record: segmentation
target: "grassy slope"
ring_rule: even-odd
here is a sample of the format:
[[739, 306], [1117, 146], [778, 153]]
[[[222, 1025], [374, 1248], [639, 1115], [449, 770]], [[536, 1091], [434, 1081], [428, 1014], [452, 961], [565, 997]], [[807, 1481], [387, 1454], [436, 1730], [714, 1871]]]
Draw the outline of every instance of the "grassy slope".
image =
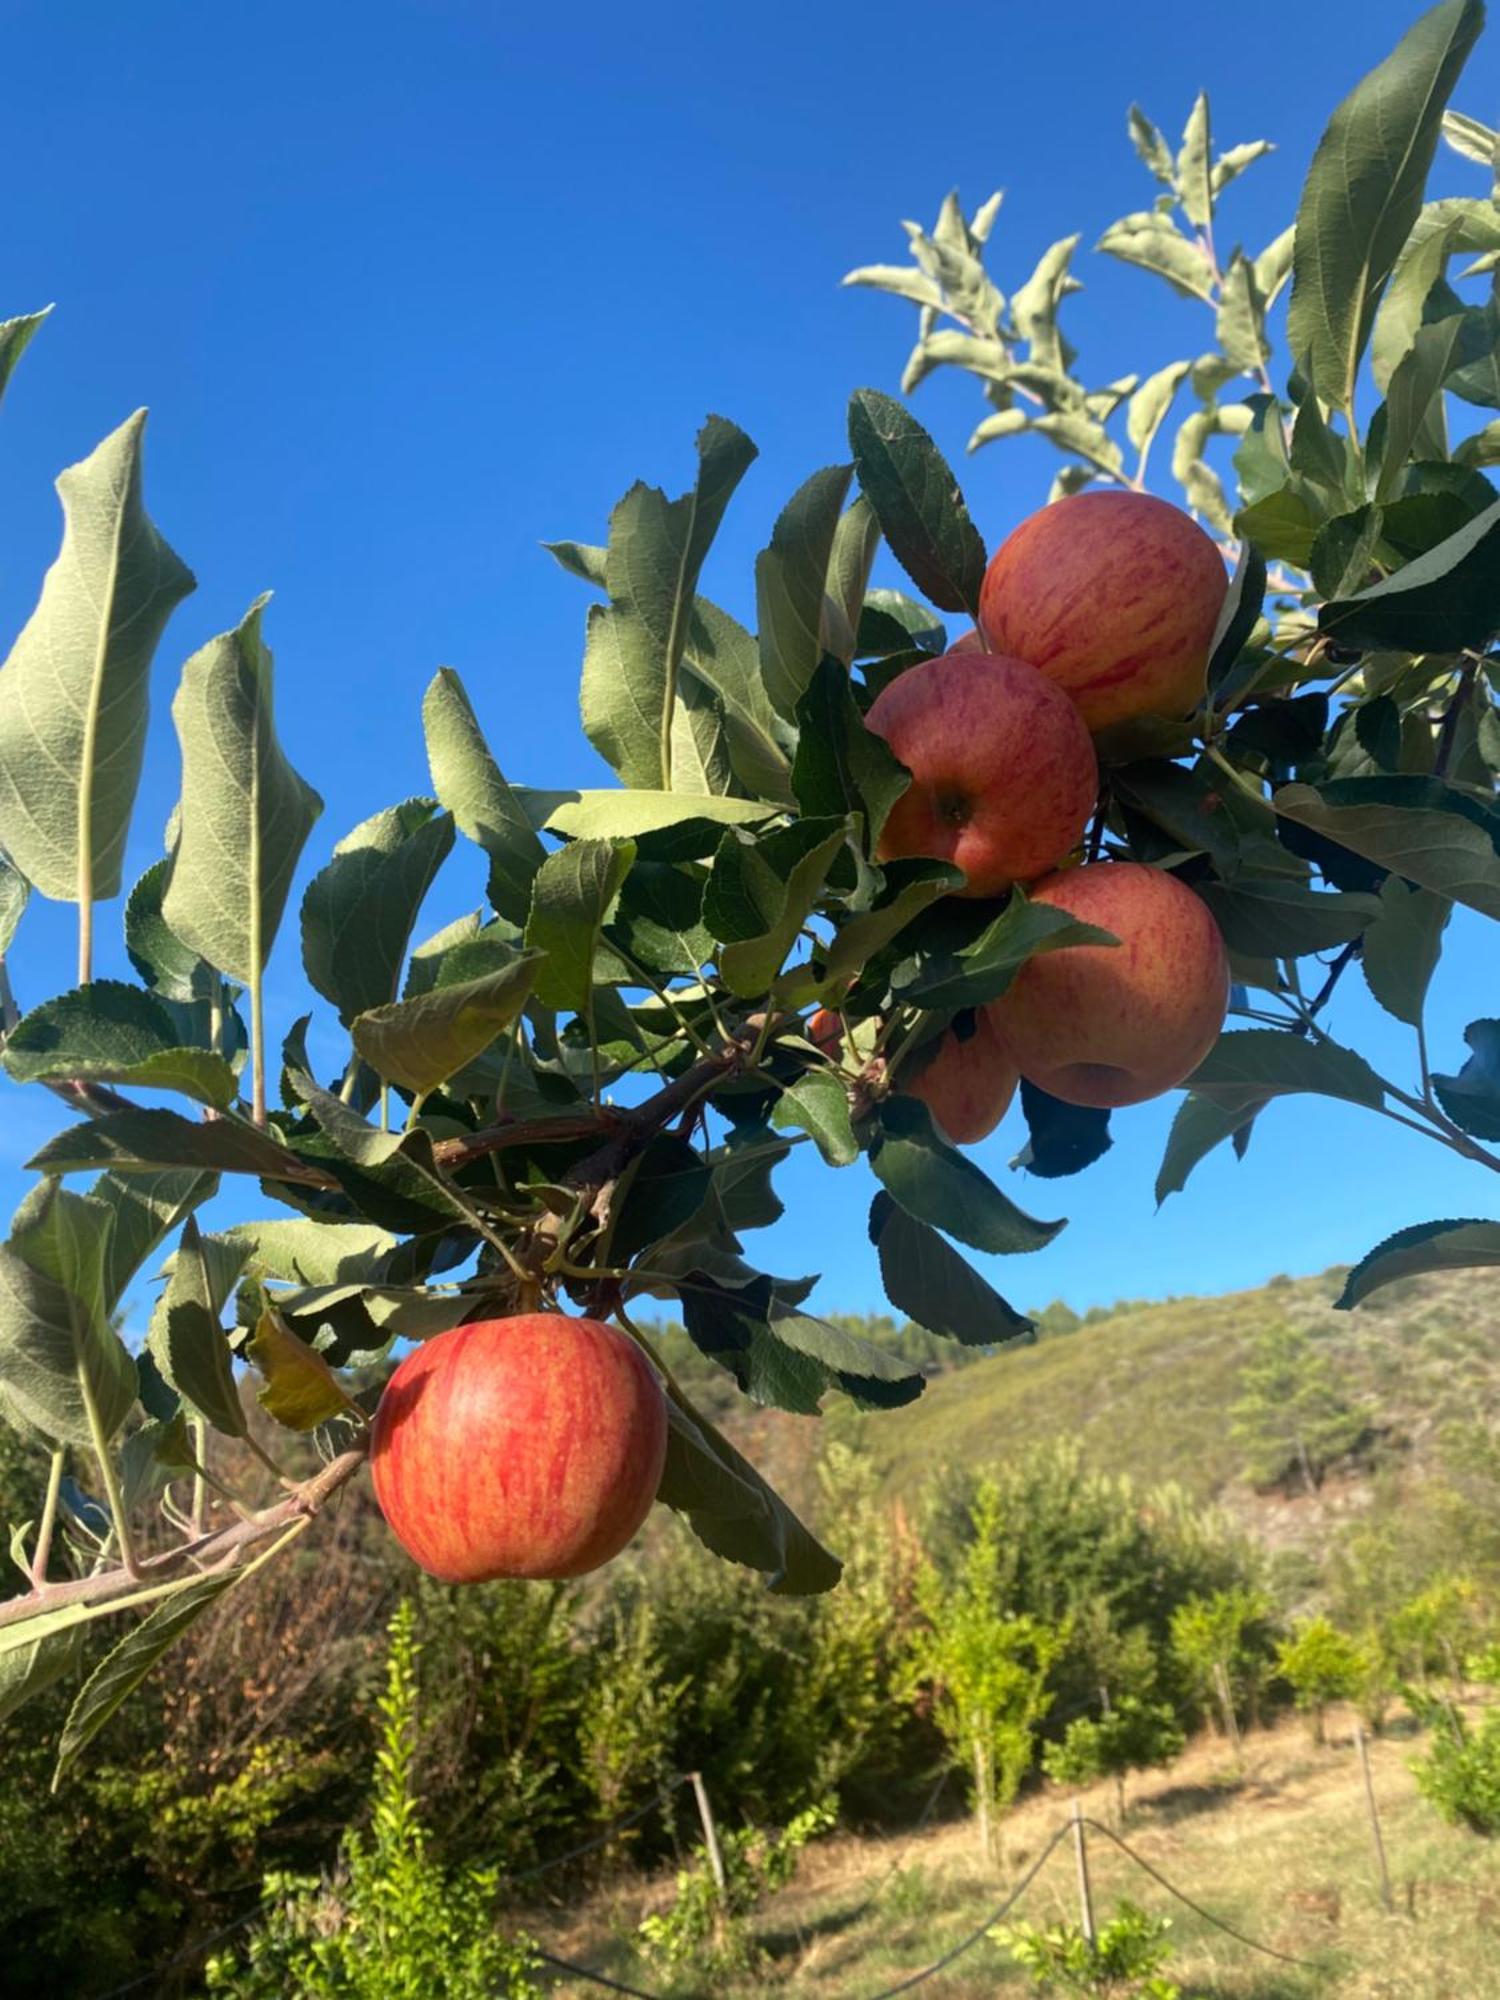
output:
[[1240, 1370], [1257, 1330], [1277, 1320], [1289, 1321], [1324, 1340], [1350, 1393], [1369, 1410], [1371, 1426], [1387, 1452], [1421, 1452], [1446, 1422], [1500, 1415], [1500, 1273], [1404, 1280], [1351, 1314], [1332, 1311], [1340, 1274], [1328, 1273], [1216, 1298], [1185, 1298], [1158, 1305], [1128, 1305], [1075, 1330], [936, 1378], [915, 1406], [869, 1419], [862, 1432], [892, 1491], [910, 1488], [937, 1465], [1007, 1459], [1034, 1442], [1076, 1436], [1092, 1468], [1128, 1474], [1142, 1487], [1174, 1481], [1200, 1500], [1218, 1496], [1234, 1483], [1242, 1460], [1228, 1423]]
[[[1198, 1902], [1248, 1936], [1312, 1964], [1298, 1968], [1257, 1955], [1180, 1906], [1097, 1835], [1089, 1837], [1095, 1911], [1104, 1918], [1121, 1896], [1173, 1920], [1173, 1975], [1193, 2000], [1483, 2000], [1500, 1992], [1494, 1929], [1497, 1883], [1492, 1845], [1442, 1823], [1415, 1791], [1408, 1765], [1419, 1739], [1393, 1738], [1373, 1744], [1371, 1761], [1398, 1908], [1388, 1917], [1379, 1904], [1361, 1782], [1346, 1719], [1337, 1719], [1327, 1748], [1315, 1749], [1296, 1722], [1248, 1739], [1245, 1775], [1236, 1777], [1224, 1744], [1204, 1738], [1169, 1771], [1133, 1780], [1125, 1836], [1147, 1860]], [[834, 1839], [809, 1849], [797, 1881], [766, 1908], [758, 1932], [773, 1958], [766, 1980], [718, 1987], [722, 2000], [775, 1991], [793, 2000], [850, 2000], [929, 1964], [979, 1924], [1040, 1851], [1069, 1808], [1069, 1799], [1050, 1787], [1007, 1816], [1001, 1868], [980, 1864], [969, 1823], [957, 1820], [909, 1840]], [[703, 1993], [689, 1976], [676, 1986], [634, 1957], [626, 1942], [641, 1914], [668, 1901], [670, 1882], [627, 1883], [568, 1920], [531, 1919], [533, 1931], [553, 1950], [658, 1993]], [[986, 1941], [918, 1989], [922, 2000], [981, 2000], [1030, 1991], [1000, 1946]], [[1072, 1854], [1064, 1842], [1014, 1911], [1015, 1919], [1044, 1925], [1078, 1918]], [[1086, 1814], [1110, 1824], [1113, 1799], [1104, 1788], [1081, 1795]], [[588, 1988], [563, 1979], [556, 1991], [581, 1994]]]

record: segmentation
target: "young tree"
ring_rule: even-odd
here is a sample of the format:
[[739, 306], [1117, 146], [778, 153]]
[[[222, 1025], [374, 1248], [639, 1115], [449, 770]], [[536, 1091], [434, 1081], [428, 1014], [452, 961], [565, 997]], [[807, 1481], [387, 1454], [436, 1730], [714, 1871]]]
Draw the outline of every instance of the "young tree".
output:
[[1245, 1450], [1246, 1475], [1255, 1484], [1269, 1487], [1297, 1475], [1310, 1496], [1316, 1495], [1330, 1466], [1356, 1446], [1367, 1425], [1364, 1415], [1342, 1392], [1327, 1356], [1303, 1329], [1280, 1323], [1259, 1333], [1239, 1377], [1240, 1396], [1230, 1410], [1232, 1433]]
[[[9, 1080], [51, 1090], [76, 1118], [30, 1162], [38, 1177], [0, 1248], [0, 1410], [46, 1453], [39, 1493], [11, 1543], [30, 1588], [0, 1609], [0, 1703], [12, 1707], [75, 1669], [85, 1627], [141, 1615], [80, 1694], [62, 1744], [68, 1762], [199, 1612], [288, 1547], [368, 1464], [391, 1526], [443, 1578], [572, 1576], [608, 1558], [659, 1496], [716, 1552], [795, 1594], [831, 1589], [840, 1565], [695, 1403], [634, 1316], [641, 1298], [671, 1303], [698, 1349], [750, 1398], [809, 1415], [835, 1394], [884, 1410], [922, 1393], [923, 1369], [807, 1309], [807, 1284], [756, 1268], [743, 1239], [780, 1212], [771, 1177], [791, 1144], [875, 1176], [869, 1228], [892, 1312], [965, 1347], [998, 1348], [1032, 1327], [964, 1256], [1035, 1250], [1056, 1236], [953, 1145], [925, 1096], [939, 1051], [960, 1043], [965, 1122], [1019, 1094], [1032, 1174], [1077, 1173], [1108, 1147], [1110, 1110], [1187, 1083], [1157, 1185], [1162, 1197], [1288, 1092], [1350, 1101], [1497, 1173], [1496, 1023], [1472, 1022], [1462, 1066], [1432, 1068], [1423, 1008], [1451, 905], [1500, 916], [1495, 637], [1500, 625], [1496, 424], [1453, 437], [1454, 413], [1493, 406], [1494, 306], [1468, 292], [1500, 248], [1489, 128], [1444, 111], [1481, 24], [1479, 0], [1441, 0], [1347, 99], [1310, 165], [1295, 223], [1254, 258], [1215, 247], [1218, 201], [1261, 146], [1215, 151], [1201, 98], [1176, 156], [1139, 112], [1131, 130], [1163, 197], [1111, 227], [1104, 246], [1212, 311], [1216, 343], [1102, 388], [1086, 385], [1059, 325], [1072, 242], [1006, 297], [983, 269], [995, 205], [911, 234], [916, 268], [873, 277], [921, 309], [916, 379], [938, 364], [975, 371], [992, 406], [981, 437], [1033, 430], [1064, 449], [1063, 493], [992, 555], [938, 446], [895, 400], [861, 389], [849, 405], [849, 463], [814, 473], [783, 509], [754, 568], [755, 633], [699, 591], [705, 558], [756, 448], [732, 422], [708, 420], [682, 497], [634, 484], [596, 542], [552, 543], [560, 564], [597, 594], [584, 631], [581, 723], [619, 782], [579, 792], [510, 783], [456, 674], [438, 672], [422, 702], [431, 791], [394, 802], [337, 841], [297, 911], [304, 972], [337, 1025], [271, 1021], [266, 971], [321, 801], [278, 739], [263, 599], [185, 662], [173, 706], [183, 765], [170, 849], [130, 890], [114, 945], [96, 919], [122, 891], [157, 643], [193, 579], [146, 512], [141, 414], [62, 476], [63, 549], [0, 673], [0, 1023]], [[1441, 1219], [1408, 1227], [1359, 1258], [1337, 1303], [1351, 1309], [1398, 1276], [1495, 1262], [1500, 1223]], [[14, 990], [15, 937], [31, 892], [77, 908], [77, 986], [52, 998]], [[1380, 1005], [1413, 1032], [1413, 1089], [1330, 1035], [1325, 1009], [1356, 959]], [[245, 1371], [278, 1426], [276, 1505], [218, 1492]], [[1172, 454], [1186, 500], [1226, 546], [1144, 492], [1150, 450], [1178, 393], [1195, 397]], [[459, 836], [484, 855], [489, 909], [423, 909]], [[139, 1354], [112, 1321], [128, 1285], [171, 1242], [171, 1272]], [[1485, 172], [1473, 195], [1423, 206], [1425, 177], [1443, 132]], [[1120, 572], [1167, 579], [1148, 607], [1173, 642], [1143, 644]], [[44, 321], [0, 322], [0, 389]], [[869, 588], [881, 537], [920, 595]], [[974, 650], [1015, 633], [1038, 655], [997, 667]], [[1273, 367], [1271, 304], [1290, 280], [1283, 365]], [[382, 1394], [374, 1370], [400, 1341], [418, 1343]], [[1042, 644], [1062, 599], [1076, 607], [1065, 649]], [[1206, 455], [1234, 438], [1234, 494]], [[584, 1403], [598, 1450], [574, 1451]]]
[[1079, 1717], [1070, 1723], [1062, 1741], [1045, 1746], [1042, 1759], [1044, 1771], [1057, 1783], [1078, 1786], [1108, 1777], [1114, 1780], [1117, 1818], [1123, 1824], [1126, 1813], [1125, 1779], [1129, 1772], [1169, 1763], [1181, 1754], [1187, 1738], [1171, 1704], [1128, 1694], [1097, 1717]]
[[1355, 1698], [1368, 1681], [1371, 1663], [1361, 1645], [1322, 1616], [1300, 1622], [1276, 1647], [1275, 1673], [1291, 1687], [1296, 1707], [1309, 1717], [1314, 1741], [1321, 1745], [1324, 1740], [1325, 1712], [1331, 1702]]
[[1033, 1759], [1036, 1727], [1051, 1704], [1046, 1685], [1048, 1670], [1066, 1642], [1066, 1633], [1008, 1610], [1002, 1593], [1000, 1559], [1004, 1530], [1000, 1493], [993, 1480], [984, 1480], [977, 1489], [972, 1512], [972, 1538], [951, 1575], [930, 1567], [921, 1583], [919, 1599], [927, 1627], [916, 1639], [913, 1680], [915, 1688], [927, 1692], [956, 1766], [970, 1771], [980, 1847], [987, 1860], [996, 1856], [996, 1817], [1010, 1805]]
[[1268, 1605], [1260, 1592], [1238, 1587], [1186, 1602], [1172, 1615], [1172, 1646], [1206, 1707], [1217, 1711], [1225, 1735], [1233, 1743], [1237, 1755], [1242, 1752], [1241, 1711], [1252, 1714], [1269, 1665]]

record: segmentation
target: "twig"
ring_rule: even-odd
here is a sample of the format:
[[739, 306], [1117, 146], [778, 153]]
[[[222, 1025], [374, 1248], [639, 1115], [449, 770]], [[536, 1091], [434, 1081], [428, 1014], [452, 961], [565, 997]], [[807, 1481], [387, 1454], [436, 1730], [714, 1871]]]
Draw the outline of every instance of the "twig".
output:
[[190, 1568], [209, 1570], [232, 1565], [244, 1549], [273, 1535], [295, 1521], [312, 1518], [366, 1461], [366, 1447], [362, 1444], [341, 1454], [279, 1504], [252, 1519], [238, 1522], [140, 1562], [135, 1577], [118, 1568], [48, 1586], [0, 1605], [0, 1628], [73, 1604], [98, 1604], [129, 1595], [137, 1589], [173, 1579]]

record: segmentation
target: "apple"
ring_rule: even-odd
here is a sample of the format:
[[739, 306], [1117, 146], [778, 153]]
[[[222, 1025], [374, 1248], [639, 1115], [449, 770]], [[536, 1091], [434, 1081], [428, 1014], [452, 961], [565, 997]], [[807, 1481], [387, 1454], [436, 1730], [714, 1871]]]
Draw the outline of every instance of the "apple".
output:
[[1024, 658], [1070, 694], [1093, 731], [1137, 716], [1184, 717], [1203, 697], [1212, 640], [1228, 588], [1226, 567], [1215, 544], [1186, 512], [1144, 493], [1097, 491], [1060, 499], [1028, 518], [1002, 544], [988, 565], [981, 592], [981, 623], [995, 649]]
[[373, 1421], [370, 1460], [375, 1493], [385, 1519], [408, 1554], [428, 1573], [448, 1583], [574, 1577], [598, 1568], [624, 1548], [644, 1521], [660, 1484], [667, 1441], [667, 1410], [662, 1386], [640, 1349], [621, 1332], [599, 1321], [548, 1312], [466, 1323], [426, 1341], [401, 1362], [384, 1390]]
[[1205, 903], [1173, 876], [1139, 863], [1101, 862], [1054, 874], [1029, 892], [1033, 898], [1116, 935], [1119, 945], [1066, 948], [1031, 958], [988, 1012], [999, 1040], [1024, 1078], [1069, 1104], [1098, 1108], [1126, 1107], [1177, 1086], [1194, 1070], [1218, 1038], [1229, 1003], [1229, 967], [1222, 937]]
[[974, 1014], [972, 1031], [965, 1036], [952, 1026], [931, 1042], [915, 1050], [896, 1076], [896, 1089], [925, 1103], [943, 1135], [956, 1145], [973, 1145], [988, 1136], [1001, 1121], [1018, 1087], [1019, 1075], [986, 1009]]
[[977, 652], [984, 653], [990, 650], [986, 640], [977, 627], [971, 627], [955, 640], [949, 650], [953, 653]]
[[962, 894], [985, 898], [1049, 872], [1079, 843], [1097, 798], [1098, 768], [1092, 742], [1076, 708], [1057, 685], [1019, 659], [971, 651], [946, 654], [908, 669], [883, 689], [868, 711], [867, 724], [912, 773], [912, 784], [891, 810], [878, 843], [878, 858], [930, 857], [956, 864], [968, 878]]
[[827, 1008], [819, 1007], [808, 1017], [806, 1024], [806, 1037], [826, 1055], [836, 1058], [842, 1052], [844, 1040], [842, 1024], [839, 1015]]

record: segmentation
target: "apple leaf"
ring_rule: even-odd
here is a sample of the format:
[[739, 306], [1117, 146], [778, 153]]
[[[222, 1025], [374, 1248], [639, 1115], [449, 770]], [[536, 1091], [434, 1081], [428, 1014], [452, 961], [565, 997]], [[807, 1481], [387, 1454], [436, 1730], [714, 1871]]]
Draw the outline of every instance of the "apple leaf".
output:
[[1416, 1225], [1397, 1231], [1365, 1255], [1349, 1274], [1335, 1306], [1340, 1310], [1351, 1310], [1383, 1285], [1405, 1277], [1436, 1271], [1500, 1266], [1500, 1223], [1483, 1219], [1454, 1219]]
[[852, 693], [847, 669], [832, 656], [822, 657], [796, 707], [800, 734], [791, 777], [801, 810], [807, 817], [861, 815], [867, 851], [875, 846], [891, 809], [910, 786], [910, 773], [893, 754], [884, 740], [868, 727]]
[[771, 1111], [771, 1125], [778, 1130], [802, 1129], [812, 1137], [823, 1159], [834, 1168], [851, 1164], [859, 1155], [859, 1146], [852, 1128], [848, 1090], [840, 1077], [828, 1070], [808, 1070], [787, 1087]]
[[1485, 648], [1500, 626], [1500, 501], [1494, 504], [1394, 573], [1369, 588], [1325, 603], [1318, 613], [1319, 631], [1341, 646], [1440, 654]]
[[1029, 1142], [1015, 1163], [1037, 1177], [1050, 1179], [1071, 1176], [1099, 1160], [1112, 1146], [1109, 1111], [1065, 1104], [1024, 1078], [1020, 1087], [1021, 1104], [1029, 1132]]
[[1270, 1096], [1298, 1093], [1327, 1095], [1378, 1110], [1383, 1102], [1384, 1088], [1378, 1076], [1358, 1053], [1324, 1039], [1310, 1039], [1288, 1031], [1258, 1028], [1223, 1034], [1187, 1082], [1187, 1088], [1232, 1114], [1254, 1111]]
[[1113, 946], [1119, 942], [1112, 933], [1081, 922], [1048, 904], [1030, 902], [1018, 888], [1002, 911], [972, 942], [958, 951], [933, 953], [912, 961], [910, 971], [899, 969], [894, 982], [902, 1000], [923, 1008], [951, 1010], [982, 1005], [1001, 997], [1028, 959], [1042, 952], [1082, 945]]
[[221, 1322], [222, 1310], [246, 1262], [249, 1245], [226, 1238], [203, 1237], [191, 1217], [185, 1226], [167, 1286], [152, 1312], [146, 1346], [166, 1382], [221, 1434], [244, 1437], [248, 1428], [236, 1387], [229, 1344]]
[[436, 986], [430, 991], [363, 1012], [352, 1023], [351, 1036], [357, 1051], [379, 1076], [423, 1096], [467, 1067], [513, 1025], [547, 965], [541, 952], [513, 953], [510, 964], [474, 979]]
[[579, 838], [548, 857], [535, 877], [525, 933], [526, 944], [543, 957], [535, 969], [534, 985], [538, 998], [547, 1006], [584, 1013], [593, 986], [595, 957], [603, 930], [637, 851], [632, 843]]
[[110, 1209], [113, 1217], [105, 1258], [104, 1291], [106, 1310], [114, 1311], [132, 1278], [160, 1243], [219, 1187], [218, 1175], [208, 1172], [183, 1170], [125, 1175], [103, 1173], [87, 1192]]
[[988, 1347], [1033, 1337], [1035, 1323], [1011, 1307], [932, 1227], [910, 1215], [883, 1190], [873, 1198], [868, 1231], [878, 1254], [884, 1289], [890, 1304], [922, 1328], [971, 1346]]
[[1409, 887], [1397, 874], [1390, 874], [1380, 888], [1380, 913], [1365, 932], [1361, 958], [1362, 971], [1374, 997], [1394, 1017], [1415, 1028], [1422, 1024], [1426, 994], [1441, 953], [1443, 935], [1453, 908], [1447, 898], [1425, 889]]
[[822, 657], [826, 580], [853, 471], [848, 465], [818, 470], [801, 486], [776, 521], [768, 548], [757, 557], [755, 569], [760, 661], [765, 688], [773, 705], [783, 716], [792, 717]]
[[1171, 1194], [1181, 1191], [1198, 1163], [1220, 1144], [1248, 1130], [1255, 1116], [1273, 1094], [1268, 1090], [1249, 1100], [1243, 1100], [1230, 1109], [1210, 1097], [1190, 1092], [1175, 1114], [1154, 1189], [1158, 1208]]
[[125, 1174], [154, 1173], [163, 1169], [190, 1168], [210, 1172], [239, 1172], [276, 1181], [298, 1166], [297, 1158], [266, 1132], [228, 1114], [206, 1123], [194, 1122], [171, 1110], [136, 1109], [112, 1114], [71, 1126], [47, 1142], [27, 1163], [29, 1171], [55, 1175], [90, 1169], [106, 1169]]
[[224, 1058], [207, 1050], [181, 1047], [175, 1022], [160, 1001], [138, 987], [119, 981], [99, 980], [42, 1003], [25, 1016], [6, 1040], [2, 1062], [11, 1076], [21, 1082], [60, 1078], [127, 1084], [178, 1092], [218, 1110], [227, 1110], [237, 1096], [236, 1075]]
[[547, 853], [519, 798], [503, 776], [488, 747], [460, 678], [450, 668], [439, 669], [423, 698], [423, 722], [433, 790], [466, 838], [480, 847], [489, 860], [488, 895], [493, 908], [513, 923], [523, 923], [529, 906], [532, 881]]
[[725, 833], [715, 857], [703, 904], [703, 920], [720, 945], [719, 962], [723, 979], [733, 992], [746, 998], [765, 994], [781, 970], [819, 896], [835, 857], [848, 839], [848, 823], [841, 819], [802, 819], [793, 824], [755, 837], [733, 827]]
[[773, 1593], [794, 1596], [819, 1594], [835, 1587], [843, 1565], [823, 1547], [755, 1469], [680, 1392], [673, 1392], [668, 1403], [669, 1429], [667, 1455], [658, 1499], [685, 1516], [697, 1537], [716, 1555], [767, 1572]]
[[110, 1322], [105, 1295], [107, 1254], [113, 1213], [106, 1203], [64, 1190], [55, 1179], [46, 1179], [26, 1196], [13, 1218], [9, 1238], [0, 1248], [0, 1392], [6, 1405], [50, 1439], [89, 1448], [99, 1436], [111, 1439], [123, 1424], [137, 1397], [137, 1367]]
[[301, 1432], [312, 1431], [336, 1416], [350, 1412], [355, 1406], [323, 1358], [293, 1333], [276, 1309], [263, 1311], [245, 1349], [246, 1357], [256, 1365], [264, 1379], [257, 1398], [270, 1417], [287, 1428]]
[[1272, 799], [1276, 813], [1378, 866], [1392, 871], [1418, 886], [1470, 906], [1491, 917], [1500, 919], [1500, 813], [1437, 779], [1404, 775], [1330, 780], [1316, 789], [1300, 783], [1278, 787]]
[[603, 789], [574, 793], [553, 808], [544, 821], [548, 830], [574, 839], [603, 840], [631, 839], [697, 822], [721, 825], [755, 825], [773, 816], [776, 809], [760, 800], [645, 789], [617, 790]]
[[1343, 944], [1361, 935], [1378, 917], [1381, 905], [1375, 896], [1354, 892], [1322, 892], [1292, 880], [1247, 878], [1226, 886], [1208, 881], [1197, 885], [1197, 893], [1212, 913], [1229, 949], [1243, 956], [1268, 959], [1291, 958]]
[[894, 554], [923, 595], [941, 610], [968, 613], [977, 623], [980, 591], [987, 563], [984, 543], [970, 516], [958, 482], [928, 433], [900, 402], [868, 388], [854, 393], [849, 408], [849, 437], [859, 482]]
[[345, 1027], [361, 1014], [395, 1000], [410, 938], [423, 898], [454, 843], [454, 820], [429, 798], [408, 799], [365, 820], [334, 847], [332, 860], [311, 880], [301, 906], [302, 953], [309, 982], [335, 1006]]
[[1452, 1075], [1434, 1074], [1432, 1081], [1435, 1092], [1446, 1114], [1473, 1137], [1488, 1141], [1500, 1141], [1500, 1020], [1482, 1019], [1470, 1023], [1463, 1036], [1472, 1053], [1459, 1073]]
[[877, 1177], [907, 1214], [979, 1250], [995, 1254], [1026, 1252], [1045, 1247], [1065, 1225], [1063, 1221], [1041, 1222], [1021, 1211], [970, 1161], [939, 1137], [927, 1107], [915, 1098], [899, 1095], [884, 1100], [875, 1115], [871, 1161]]
[[29, 344], [51, 313], [53, 307], [49, 306], [34, 314], [16, 316], [0, 322], [0, 397], [2, 397], [16, 366]]

